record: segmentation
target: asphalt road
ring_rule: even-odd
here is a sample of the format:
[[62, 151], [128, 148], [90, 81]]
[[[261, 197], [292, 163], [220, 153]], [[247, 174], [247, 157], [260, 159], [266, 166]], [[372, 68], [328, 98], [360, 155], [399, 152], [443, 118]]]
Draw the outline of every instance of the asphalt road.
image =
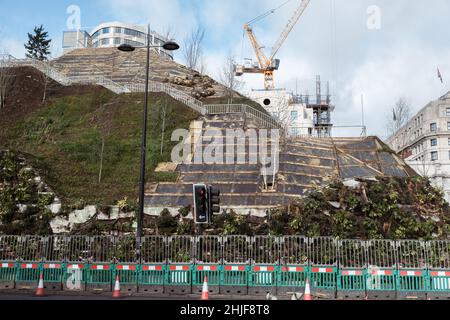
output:
[[[59, 301], [76, 300], [80, 301], [87, 300], [101, 300], [105, 301], [110, 300], [116, 300], [111, 297], [112, 293], [96, 294], [72, 294], [63, 292], [51, 293], [47, 293], [47, 295], [43, 297], [36, 297], [33, 292], [12, 290], [13, 291], [0, 291], [0, 300], [42, 300]], [[123, 296], [118, 300], [200, 300], [200, 295], [166, 295], [144, 296], [139, 296]], [[210, 295], [210, 300], [265, 300], [265, 297], [235, 296], [213, 295], [215, 296]]]

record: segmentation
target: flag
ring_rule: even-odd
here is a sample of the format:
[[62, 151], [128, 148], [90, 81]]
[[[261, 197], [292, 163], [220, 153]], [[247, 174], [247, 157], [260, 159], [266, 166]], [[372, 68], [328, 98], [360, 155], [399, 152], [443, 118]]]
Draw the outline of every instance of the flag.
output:
[[395, 111], [395, 109], [393, 109], [393, 121], [396, 122], [397, 121], [397, 117]]
[[443, 78], [441, 73], [440, 72], [439, 68], [437, 69], [438, 77], [440, 80], [442, 84], [443, 82]]

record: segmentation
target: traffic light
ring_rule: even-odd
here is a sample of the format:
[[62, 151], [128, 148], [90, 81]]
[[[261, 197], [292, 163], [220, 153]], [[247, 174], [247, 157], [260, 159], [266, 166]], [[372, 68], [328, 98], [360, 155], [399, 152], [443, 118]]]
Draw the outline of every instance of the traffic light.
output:
[[220, 190], [213, 188], [215, 187], [210, 186], [208, 189], [208, 209], [210, 220], [212, 221], [215, 212], [216, 213], [220, 213]]
[[194, 198], [194, 216], [196, 224], [205, 224], [209, 223], [208, 200], [208, 189], [206, 185], [202, 184], [197, 184], [193, 186]]

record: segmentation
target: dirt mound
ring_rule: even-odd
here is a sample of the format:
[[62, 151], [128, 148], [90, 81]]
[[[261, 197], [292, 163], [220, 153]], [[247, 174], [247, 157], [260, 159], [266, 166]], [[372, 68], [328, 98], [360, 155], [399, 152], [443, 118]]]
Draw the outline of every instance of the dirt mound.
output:
[[95, 86], [76, 85], [70, 86], [63, 86], [50, 78], [46, 78], [43, 73], [32, 67], [14, 67], [12, 73], [13, 79], [11, 89], [8, 93], [4, 109], [0, 110], [1, 119], [12, 119], [25, 116], [40, 108], [43, 105], [44, 91], [46, 87], [46, 100], [54, 98], [63, 97], [69, 95], [78, 95], [93, 92], [101, 87]]

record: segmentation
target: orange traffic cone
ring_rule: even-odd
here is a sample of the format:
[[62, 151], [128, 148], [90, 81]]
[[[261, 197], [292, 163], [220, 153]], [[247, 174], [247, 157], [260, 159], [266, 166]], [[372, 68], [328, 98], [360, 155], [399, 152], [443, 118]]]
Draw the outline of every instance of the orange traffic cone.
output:
[[312, 297], [310, 287], [309, 280], [307, 277], [306, 281], [305, 290], [303, 298], [303, 300], [312, 300]]
[[41, 273], [40, 276], [39, 283], [38, 281], [38, 285], [35, 296], [45, 296], [44, 284], [44, 280], [43, 273]]
[[207, 277], [205, 275], [204, 280], [204, 284], [203, 284], [201, 300], [209, 300], [209, 290], [207, 281]]
[[120, 288], [120, 284], [119, 275], [117, 275], [114, 289], [112, 298], [119, 298], [121, 297]]

